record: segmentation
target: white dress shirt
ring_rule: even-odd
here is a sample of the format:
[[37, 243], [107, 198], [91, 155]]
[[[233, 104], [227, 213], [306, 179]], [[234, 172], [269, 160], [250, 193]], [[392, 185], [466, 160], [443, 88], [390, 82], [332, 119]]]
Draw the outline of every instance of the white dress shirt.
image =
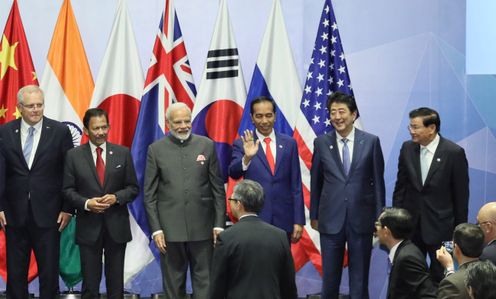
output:
[[355, 134], [355, 128], [353, 127], [350, 133], [345, 137], [341, 136], [336, 130], [336, 134], [337, 144], [341, 161], [343, 161], [342, 152], [344, 144], [343, 145], [342, 139], [344, 138], [348, 139], [347, 144], [349, 150], [350, 158], [350, 166], [353, 159], [353, 153]]
[[438, 134], [437, 133], [435, 137], [428, 145], [424, 146], [420, 145], [420, 159], [422, 159], [422, 149], [425, 148], [427, 149], [426, 155], [425, 158], [426, 158], [428, 167], [427, 170], [430, 169], [430, 166], [432, 162], [434, 155], [439, 144], [440, 138]]

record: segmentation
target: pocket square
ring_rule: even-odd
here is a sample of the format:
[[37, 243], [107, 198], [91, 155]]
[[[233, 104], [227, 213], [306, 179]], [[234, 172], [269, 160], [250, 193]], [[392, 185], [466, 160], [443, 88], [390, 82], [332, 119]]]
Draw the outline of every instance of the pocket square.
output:
[[197, 156], [197, 160], [196, 158], [197, 163], [199, 161], [206, 161], [206, 159], [204, 155], [200, 154]]

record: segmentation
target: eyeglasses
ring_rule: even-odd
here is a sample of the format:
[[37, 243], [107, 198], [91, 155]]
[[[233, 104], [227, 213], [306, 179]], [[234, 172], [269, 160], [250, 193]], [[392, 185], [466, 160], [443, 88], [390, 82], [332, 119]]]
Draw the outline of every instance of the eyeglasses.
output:
[[423, 128], [424, 128], [424, 126], [410, 125], [408, 125], [407, 128], [410, 131], [417, 131]]
[[31, 104], [27, 105], [21, 104], [23, 107], [29, 110], [40, 109], [44, 107], [44, 104], [36, 103], [38, 104]]
[[383, 225], [378, 221], [376, 221], [375, 224], [376, 231], [383, 227]]
[[228, 198], [228, 201], [239, 201], [239, 199], [231, 198], [232, 197]]

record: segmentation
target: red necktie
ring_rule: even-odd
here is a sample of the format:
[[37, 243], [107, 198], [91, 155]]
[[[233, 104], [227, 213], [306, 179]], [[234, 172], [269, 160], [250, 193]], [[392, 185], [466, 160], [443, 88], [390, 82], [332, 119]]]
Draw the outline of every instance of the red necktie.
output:
[[102, 153], [103, 149], [100, 147], [96, 147], [97, 158], [96, 159], [96, 171], [99, 178], [100, 183], [103, 188], [104, 183], [105, 167], [104, 161], [103, 161], [102, 157]]
[[270, 145], [271, 139], [270, 137], [263, 138], [266, 145], [266, 151], [265, 149], [266, 157], [266, 158], [270, 167], [273, 176], [275, 172], [275, 163], [273, 155], [271, 149]]

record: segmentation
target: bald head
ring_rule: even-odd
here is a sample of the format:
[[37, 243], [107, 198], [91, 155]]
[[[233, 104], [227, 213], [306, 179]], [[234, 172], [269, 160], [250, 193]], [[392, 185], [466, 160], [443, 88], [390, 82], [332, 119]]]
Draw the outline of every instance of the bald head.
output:
[[477, 216], [477, 221], [484, 233], [485, 239], [485, 243], [489, 242], [496, 239], [496, 202], [490, 202], [482, 206]]

